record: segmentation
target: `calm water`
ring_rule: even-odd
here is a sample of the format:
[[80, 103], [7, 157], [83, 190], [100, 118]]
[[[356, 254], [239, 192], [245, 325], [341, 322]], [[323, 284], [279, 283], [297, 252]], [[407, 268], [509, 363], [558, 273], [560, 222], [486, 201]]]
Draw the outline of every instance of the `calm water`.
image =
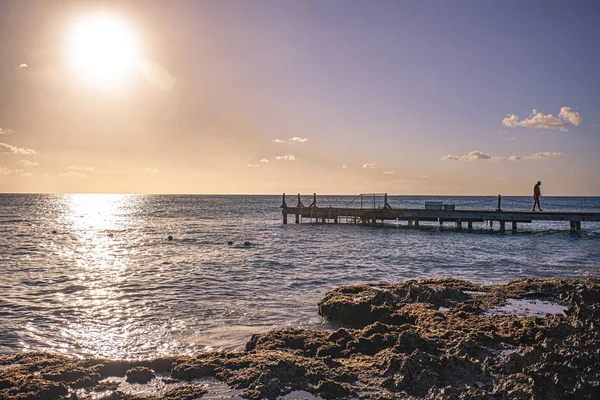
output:
[[[363, 282], [391, 282], [428, 277], [458, 277], [482, 283], [501, 282], [523, 277], [600, 277], [600, 223], [583, 223], [582, 234], [570, 234], [568, 222], [521, 224], [518, 232], [502, 234], [476, 223], [474, 231], [455, 232], [451, 226], [427, 225], [415, 230], [404, 227], [363, 227], [351, 225], [281, 225], [279, 196], [0, 195], [0, 353], [41, 349], [72, 354], [123, 358], [150, 357], [162, 354], [181, 354], [213, 349], [240, 349], [251, 334], [281, 327], [333, 328], [318, 317], [316, 303], [329, 290], [340, 285]], [[600, 211], [600, 198], [542, 198], [546, 210]], [[490, 197], [437, 198], [462, 208], [495, 208], [497, 199]], [[389, 200], [393, 206], [422, 207], [423, 201], [433, 197], [396, 197]], [[503, 209], [527, 209], [532, 206], [530, 198], [504, 198]], [[319, 206], [346, 205], [354, 197], [332, 196], [319, 198]], [[306, 206], [311, 198], [302, 198]]]

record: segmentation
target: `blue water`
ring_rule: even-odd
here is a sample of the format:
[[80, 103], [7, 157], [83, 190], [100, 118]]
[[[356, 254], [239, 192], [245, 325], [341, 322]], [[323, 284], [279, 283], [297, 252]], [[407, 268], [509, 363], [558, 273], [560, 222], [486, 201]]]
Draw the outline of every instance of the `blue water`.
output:
[[[368, 282], [391, 282], [428, 277], [457, 277], [481, 283], [499, 283], [522, 277], [600, 277], [600, 223], [584, 222], [581, 233], [570, 234], [568, 222], [519, 224], [519, 231], [502, 233], [478, 223], [472, 231], [427, 222], [416, 230], [403, 224], [384, 227], [347, 225], [281, 224], [280, 196], [71, 195], [30, 195], [0, 194], [0, 353], [38, 350], [116, 358], [144, 358], [167, 354], [183, 354], [214, 349], [236, 349], [242, 347], [251, 334], [287, 326], [324, 329], [334, 328], [318, 316], [316, 304], [328, 290], [344, 284]], [[498, 200], [493, 197], [405, 197], [389, 197], [393, 207], [423, 207], [424, 200], [433, 199], [455, 204], [458, 208], [495, 209]], [[544, 210], [600, 211], [600, 198], [543, 197]], [[508, 197], [502, 199], [502, 209], [531, 209], [530, 197]], [[346, 206], [354, 196], [318, 197], [318, 206]], [[363, 198], [364, 206], [372, 205], [372, 198]], [[288, 204], [295, 205], [297, 199], [288, 197]], [[303, 196], [305, 206], [313, 200]], [[359, 206], [360, 198], [351, 205]]]

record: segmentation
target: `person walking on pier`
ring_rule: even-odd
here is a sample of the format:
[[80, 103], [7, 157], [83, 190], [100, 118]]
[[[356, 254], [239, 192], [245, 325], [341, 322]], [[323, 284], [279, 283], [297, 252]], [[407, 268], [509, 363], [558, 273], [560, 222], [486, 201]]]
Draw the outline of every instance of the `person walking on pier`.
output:
[[540, 190], [541, 183], [542, 182], [538, 181], [533, 190], [533, 196], [534, 202], [533, 206], [532, 211], [536, 211], [535, 210], [536, 203], [537, 204], [539, 211], [543, 211], [541, 208], [539, 199], [542, 195], [541, 194], [541, 188]]

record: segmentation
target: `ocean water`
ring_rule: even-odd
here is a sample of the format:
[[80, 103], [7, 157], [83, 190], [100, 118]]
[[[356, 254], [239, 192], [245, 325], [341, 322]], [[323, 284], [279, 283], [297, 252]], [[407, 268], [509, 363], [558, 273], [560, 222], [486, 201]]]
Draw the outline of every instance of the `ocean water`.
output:
[[[346, 224], [294, 224], [282, 225], [279, 196], [87, 195], [2, 194], [0, 200], [0, 354], [39, 349], [81, 356], [98, 356], [114, 358], [146, 358], [169, 354], [186, 354], [217, 349], [241, 349], [251, 334], [284, 327], [335, 329], [333, 325], [317, 316], [317, 302], [330, 290], [341, 285], [370, 282], [392, 282], [429, 277], [456, 277], [480, 283], [500, 283], [523, 277], [600, 277], [600, 223], [584, 222], [581, 233], [570, 233], [568, 222], [520, 224], [517, 232], [500, 233], [480, 223], [471, 230], [456, 231], [452, 226], [427, 223], [418, 228], [406, 228], [405, 223], [368, 227]], [[442, 200], [461, 208], [496, 209], [496, 197], [462, 197], [398, 196], [389, 198], [393, 207], [423, 207], [424, 200]], [[600, 198], [543, 197], [542, 206], [547, 210], [600, 211]], [[502, 209], [530, 209], [532, 200], [527, 197], [504, 197]], [[319, 196], [319, 206], [346, 206], [354, 196]], [[372, 206], [373, 198], [364, 197], [363, 206]], [[308, 196], [302, 199], [306, 206], [313, 200]], [[288, 205], [296, 204], [296, 198], [288, 198]], [[376, 206], [381, 206], [381, 198], [376, 198]], [[350, 206], [360, 206], [359, 198]]]

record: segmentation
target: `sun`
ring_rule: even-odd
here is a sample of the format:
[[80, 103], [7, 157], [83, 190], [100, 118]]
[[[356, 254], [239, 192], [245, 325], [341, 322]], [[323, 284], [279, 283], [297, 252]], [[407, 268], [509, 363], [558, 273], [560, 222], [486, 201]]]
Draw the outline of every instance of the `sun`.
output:
[[126, 77], [134, 71], [138, 60], [138, 46], [133, 30], [126, 20], [117, 15], [107, 14], [99, 14], [83, 18], [75, 23], [69, 33], [67, 51], [68, 64], [84, 82], [102, 85], [107, 85], [123, 83]]

